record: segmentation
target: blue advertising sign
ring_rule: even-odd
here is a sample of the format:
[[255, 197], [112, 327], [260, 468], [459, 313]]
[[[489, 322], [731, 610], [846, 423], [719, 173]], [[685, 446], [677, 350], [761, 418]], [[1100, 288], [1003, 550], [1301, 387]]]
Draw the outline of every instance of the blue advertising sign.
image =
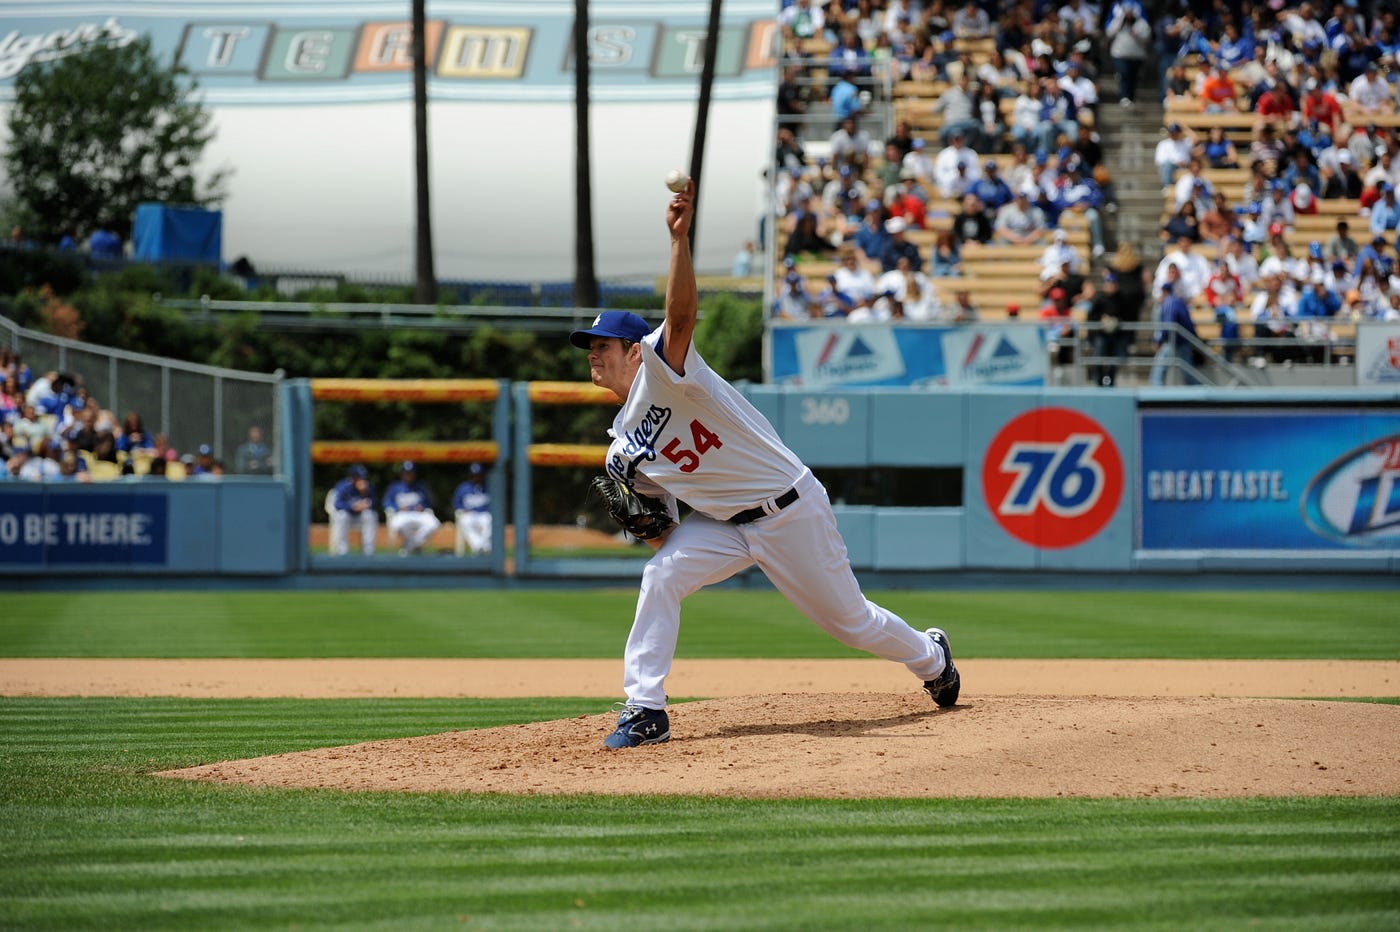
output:
[[1353, 548], [1400, 549], [1400, 411], [1369, 412], [1356, 409], [1318, 409], [1210, 411], [1197, 409], [1142, 413], [1140, 418], [1139, 547], [1148, 550], [1304, 550]]
[[167, 561], [167, 499], [164, 495], [96, 494], [51, 492], [41, 495], [0, 492], [0, 563], [41, 565], [48, 564], [130, 563], [163, 564]]
[[830, 324], [773, 324], [770, 329], [769, 382], [818, 388], [839, 386], [972, 385], [1043, 386], [1047, 364], [1043, 332], [1039, 326], [957, 327], [875, 324], [850, 324], [843, 321]]

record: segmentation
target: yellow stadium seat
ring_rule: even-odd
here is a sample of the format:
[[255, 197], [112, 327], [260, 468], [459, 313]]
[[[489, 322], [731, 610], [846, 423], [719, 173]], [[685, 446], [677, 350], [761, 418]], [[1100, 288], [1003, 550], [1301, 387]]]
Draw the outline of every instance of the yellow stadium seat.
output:
[[90, 473], [94, 481], [111, 481], [121, 478], [121, 468], [116, 462], [90, 459], [88, 465]]

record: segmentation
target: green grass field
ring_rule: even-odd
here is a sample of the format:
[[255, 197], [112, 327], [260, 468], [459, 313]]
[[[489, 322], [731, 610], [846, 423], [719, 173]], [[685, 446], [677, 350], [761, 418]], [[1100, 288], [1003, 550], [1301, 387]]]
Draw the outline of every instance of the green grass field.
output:
[[[0, 614], [0, 654], [12, 657], [572, 657], [611, 658], [619, 656], [635, 607], [635, 589], [572, 591], [427, 590], [423, 591], [13, 594]], [[1394, 592], [1006, 592], [897, 591], [871, 594], [918, 628], [936, 623], [949, 629], [958, 657], [999, 657], [1400, 659], [1400, 600]], [[685, 602], [679, 657], [821, 658], [862, 656], [827, 637], [772, 590], [701, 592]]]
[[[600, 701], [0, 699], [0, 929], [430, 928], [907, 929], [933, 926], [1004, 929], [1379, 929], [1400, 927], [1400, 800], [1393, 798], [1192, 800], [1012, 800], [746, 801], [658, 797], [497, 797], [297, 791], [194, 784], [146, 776], [159, 769], [322, 746], [597, 713]], [[0, 625], [0, 653], [7, 657], [615, 657], [631, 616], [632, 592], [423, 592], [330, 593], [123, 593], [8, 596]], [[946, 621], [962, 657], [1215, 657], [1396, 659], [1400, 654], [1396, 599], [1389, 593], [890, 592], [872, 595], [913, 621]], [[836, 657], [849, 655], [769, 592], [704, 592], [687, 602], [682, 657]]]

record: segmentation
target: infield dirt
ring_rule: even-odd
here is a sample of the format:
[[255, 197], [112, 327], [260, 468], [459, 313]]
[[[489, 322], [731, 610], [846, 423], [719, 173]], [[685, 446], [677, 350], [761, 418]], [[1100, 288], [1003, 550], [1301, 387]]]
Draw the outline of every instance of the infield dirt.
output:
[[902, 669], [879, 661], [678, 661], [670, 683], [679, 694], [719, 697], [671, 706], [672, 742], [618, 753], [599, 746], [613, 719], [604, 709], [617, 690], [618, 661], [324, 660], [0, 660], [0, 694], [304, 698], [598, 696], [601, 714], [563, 720], [326, 748], [167, 772], [164, 776], [256, 785], [371, 790], [515, 793], [690, 794], [744, 797], [1187, 796], [1397, 795], [1400, 786], [1400, 706], [1268, 697], [1395, 696], [1400, 693], [1400, 662], [963, 660], [964, 690], [958, 707], [937, 711]]

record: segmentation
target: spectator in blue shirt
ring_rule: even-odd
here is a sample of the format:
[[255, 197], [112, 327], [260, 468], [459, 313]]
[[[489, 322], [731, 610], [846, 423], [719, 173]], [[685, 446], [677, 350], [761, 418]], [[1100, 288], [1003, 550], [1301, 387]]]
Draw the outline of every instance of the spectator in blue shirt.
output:
[[868, 200], [862, 222], [853, 237], [856, 246], [866, 259], [879, 260], [890, 240], [884, 209], [878, 199]]
[[847, 75], [843, 75], [832, 88], [829, 97], [833, 115], [838, 123], [848, 117], [858, 117], [863, 109], [858, 88]]
[[1374, 235], [1370, 243], [1362, 246], [1356, 256], [1352, 267], [1359, 270], [1368, 260], [1374, 267], [1379, 268], [1384, 258], [1382, 251], [1386, 248], [1387, 244], [1383, 236], [1379, 235]]
[[835, 275], [829, 275], [827, 281], [827, 285], [817, 297], [814, 303], [820, 310], [823, 317], [828, 318], [845, 318], [855, 306], [855, 301], [848, 295], [838, 289]]
[[1342, 16], [1334, 15], [1327, 20], [1324, 25], [1324, 32], [1329, 41], [1342, 34], [1350, 20], [1350, 26], [1360, 35], [1364, 37], [1365, 24], [1363, 18], [1356, 10], [1357, 3], [1353, 2], [1336, 4], [1336, 7], [1351, 8], [1351, 13], [1344, 10]]
[[1307, 184], [1310, 191], [1317, 191], [1321, 189], [1321, 183], [1318, 168], [1314, 165], [1307, 149], [1300, 148], [1294, 151], [1294, 158], [1282, 168], [1280, 179], [1287, 190], [1291, 192], [1301, 184]]
[[1200, 384], [1192, 369], [1194, 362], [1193, 345], [1179, 332], [1183, 330], [1194, 338], [1197, 334], [1189, 308], [1185, 301], [1175, 293], [1180, 273], [1174, 276], [1169, 271], [1168, 278], [1161, 287], [1162, 297], [1160, 309], [1160, 328], [1154, 333], [1154, 344], [1157, 348], [1150, 374], [1150, 381], [1153, 386], [1165, 386], [1169, 369], [1178, 368], [1185, 384]]
[[1341, 306], [1341, 297], [1334, 292], [1329, 291], [1323, 281], [1315, 281], [1310, 288], [1306, 289], [1300, 297], [1297, 308], [1298, 317], [1325, 318], [1334, 316]]
[[975, 194], [989, 212], [994, 212], [1005, 204], [1010, 202], [1013, 196], [1009, 186], [999, 174], [999, 164], [992, 158], [985, 161], [982, 177], [973, 183], [968, 193]]
[[885, 226], [888, 236], [883, 249], [878, 257], [883, 273], [897, 269], [900, 258], [908, 258], [911, 271], [916, 273], [922, 271], [923, 261], [917, 245], [905, 238], [906, 222], [901, 218], [895, 217], [885, 222]]
[[1371, 62], [1378, 60], [1383, 53], [1375, 43], [1368, 42], [1363, 33], [1348, 27], [1329, 39], [1328, 48], [1336, 54], [1336, 71], [1338, 80], [1348, 84], [1364, 71]]
[[1377, 25], [1381, 28], [1371, 42], [1371, 48], [1384, 60], [1395, 60], [1400, 54], [1400, 37], [1393, 32], [1390, 27], [1384, 26], [1378, 18]]
[[145, 430], [143, 419], [140, 414], [134, 410], [129, 412], [124, 419], [119, 433], [116, 440], [116, 446], [118, 451], [130, 454], [140, 451], [153, 449], [155, 445], [153, 436]]
[[1324, 356], [1323, 349], [1330, 336], [1330, 327], [1323, 321], [1336, 315], [1342, 306], [1342, 298], [1334, 291], [1330, 291], [1323, 280], [1314, 280], [1313, 284], [1304, 290], [1297, 304], [1297, 314], [1300, 319], [1295, 332], [1301, 345], [1298, 349], [1300, 359], [1306, 362], [1321, 363]]
[[1068, 177], [1061, 179], [1057, 187], [1056, 206], [1057, 213], [1067, 210], [1084, 215], [1089, 227], [1092, 257], [1098, 258], [1104, 251], [1101, 215], [1099, 209], [1104, 203], [1101, 189], [1092, 177], [1085, 174], [1079, 159], [1075, 156], [1068, 164]]
[[1396, 193], [1393, 185], [1389, 183], [1383, 183], [1380, 187], [1382, 197], [1371, 206], [1370, 227], [1372, 233], [1378, 236], [1387, 231], [1395, 230], [1400, 223], [1400, 204], [1397, 204]]
[[828, 62], [828, 72], [832, 77], [839, 76], [853, 79], [870, 77], [871, 72], [869, 55], [857, 30], [853, 28], [842, 29], [840, 42], [830, 52]]
[[1246, 32], [1242, 34], [1232, 21], [1224, 26], [1224, 34], [1220, 41], [1216, 51], [1217, 58], [1230, 70], [1253, 60], [1255, 43], [1253, 37], [1251, 20], [1246, 19]]

